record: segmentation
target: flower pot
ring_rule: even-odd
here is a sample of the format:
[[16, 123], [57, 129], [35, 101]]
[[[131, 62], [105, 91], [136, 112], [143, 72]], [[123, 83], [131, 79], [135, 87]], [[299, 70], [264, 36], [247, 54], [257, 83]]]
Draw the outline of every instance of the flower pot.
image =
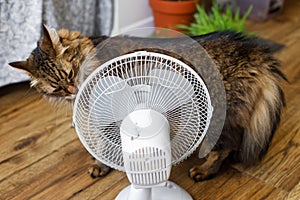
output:
[[178, 31], [180, 30], [176, 27], [176, 25], [181, 24], [189, 25], [193, 20], [193, 16], [196, 11], [196, 3], [200, 3], [200, 0], [193, 0], [179, 1], [157, 0], [149, 0], [149, 2], [153, 12], [154, 22], [155, 26], [158, 27], [166, 28]]

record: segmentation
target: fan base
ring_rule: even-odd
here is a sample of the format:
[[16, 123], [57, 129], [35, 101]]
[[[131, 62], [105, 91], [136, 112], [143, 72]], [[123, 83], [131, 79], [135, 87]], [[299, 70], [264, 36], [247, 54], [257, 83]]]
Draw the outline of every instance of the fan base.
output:
[[[123, 189], [118, 195], [115, 200], [133, 200], [140, 199], [140, 197], [144, 200], [168, 200], [172, 199], [181, 200], [192, 200], [192, 197], [182, 188], [178, 185], [173, 182], [169, 181], [167, 181], [167, 183], [163, 186], [144, 189], [134, 189], [137, 190], [135, 194], [131, 194], [129, 198], [129, 196], [132, 186], [133, 185], [130, 185]], [[136, 194], [137, 195], [139, 196], [137, 198]], [[139, 190], [141, 190], [141, 191], [137, 191]]]

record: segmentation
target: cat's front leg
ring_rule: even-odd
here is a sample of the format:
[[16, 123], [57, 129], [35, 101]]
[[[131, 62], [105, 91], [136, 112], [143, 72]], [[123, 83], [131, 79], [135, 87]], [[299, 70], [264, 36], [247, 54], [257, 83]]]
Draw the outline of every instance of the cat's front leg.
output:
[[209, 153], [204, 159], [204, 161], [202, 164], [192, 167], [189, 171], [189, 175], [192, 179], [196, 181], [196, 182], [206, 180], [211, 178], [218, 173], [219, 170], [223, 162], [228, 156], [231, 151], [226, 149], [227, 150], [220, 149], [222, 150], [214, 150]]
[[101, 177], [107, 175], [110, 171], [112, 169], [99, 161], [95, 159], [94, 158], [94, 163], [92, 163], [88, 169], [88, 174], [93, 178]]

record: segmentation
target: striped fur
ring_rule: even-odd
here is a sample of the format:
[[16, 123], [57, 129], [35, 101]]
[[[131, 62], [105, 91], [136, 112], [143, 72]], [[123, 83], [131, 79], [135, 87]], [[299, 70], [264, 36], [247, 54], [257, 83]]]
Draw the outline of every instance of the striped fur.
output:
[[236, 153], [238, 160], [248, 165], [253, 164], [259, 160], [266, 152], [269, 143], [280, 121], [281, 110], [285, 103], [283, 92], [281, 86], [281, 80], [286, 80], [285, 76], [279, 70], [280, 63], [271, 55], [270, 50], [266, 47], [261, 45], [255, 37], [246, 37], [236, 33], [227, 31], [195, 38], [207, 51], [219, 68], [220, 71], [223, 76], [223, 80], [226, 92], [227, 106], [227, 112], [225, 124], [225, 131], [223, 131], [221, 139], [216, 146], [215, 149], [221, 148], [226, 149], [230, 149]]

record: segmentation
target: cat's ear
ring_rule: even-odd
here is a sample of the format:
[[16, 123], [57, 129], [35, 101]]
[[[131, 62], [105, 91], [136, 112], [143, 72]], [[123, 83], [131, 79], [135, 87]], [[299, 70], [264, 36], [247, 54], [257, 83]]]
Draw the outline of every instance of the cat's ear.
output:
[[58, 38], [56, 31], [49, 28], [45, 25], [43, 23], [43, 33], [39, 43], [39, 48], [45, 53], [51, 56], [55, 56], [55, 48], [54, 46], [57, 42]]
[[9, 65], [15, 68], [27, 71], [27, 72], [31, 73], [31, 67], [28, 63], [27, 61], [16, 61], [18, 62], [13, 62], [9, 63]]
[[55, 29], [47, 27], [46, 25], [43, 25], [43, 35], [40, 40], [39, 43], [39, 47], [42, 51], [43, 52], [50, 56], [52, 56], [54, 57], [62, 55], [69, 47], [67, 46], [68, 47], [63, 46], [60, 40], [60, 37], [58, 33]]

